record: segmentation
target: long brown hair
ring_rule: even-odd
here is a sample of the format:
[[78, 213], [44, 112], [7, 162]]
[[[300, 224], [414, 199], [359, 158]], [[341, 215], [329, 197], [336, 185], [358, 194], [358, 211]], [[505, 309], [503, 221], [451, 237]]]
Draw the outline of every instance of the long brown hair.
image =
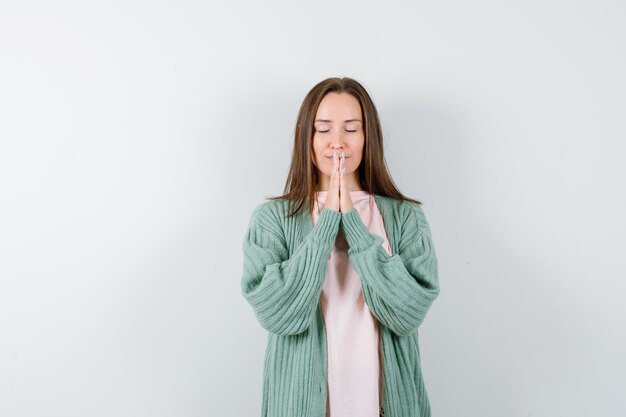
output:
[[314, 163], [312, 140], [314, 132], [314, 122], [320, 102], [330, 92], [347, 93], [356, 98], [360, 105], [362, 113], [365, 137], [362, 159], [358, 171], [361, 188], [371, 194], [376, 194], [402, 200], [407, 200], [421, 205], [420, 201], [406, 197], [396, 187], [388, 171], [384, 156], [383, 138], [380, 120], [375, 106], [370, 96], [362, 85], [354, 79], [347, 77], [332, 77], [324, 80], [315, 85], [305, 97], [300, 108], [296, 124], [291, 164], [282, 196], [266, 197], [270, 200], [289, 200], [292, 204], [289, 216], [296, 214], [301, 210], [307, 198], [309, 202], [309, 212], [312, 213], [314, 201], [314, 194], [318, 179], [318, 173]]

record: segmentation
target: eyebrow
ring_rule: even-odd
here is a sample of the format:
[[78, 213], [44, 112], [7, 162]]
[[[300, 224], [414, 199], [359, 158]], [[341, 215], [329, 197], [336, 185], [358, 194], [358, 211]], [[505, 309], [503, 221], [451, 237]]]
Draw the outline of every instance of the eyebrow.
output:
[[[361, 122], [361, 120], [359, 119], [348, 119], [343, 122]], [[322, 119], [318, 119], [314, 121], [317, 122], [332, 122], [332, 120]]]

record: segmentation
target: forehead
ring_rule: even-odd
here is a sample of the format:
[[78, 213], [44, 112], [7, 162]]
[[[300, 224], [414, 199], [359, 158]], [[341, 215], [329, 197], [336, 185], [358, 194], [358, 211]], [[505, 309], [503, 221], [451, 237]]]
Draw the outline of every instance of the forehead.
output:
[[361, 119], [361, 108], [357, 99], [353, 96], [347, 93], [340, 93], [330, 92], [321, 101], [317, 111], [315, 119], [319, 119], [335, 121], [341, 121], [357, 119]]

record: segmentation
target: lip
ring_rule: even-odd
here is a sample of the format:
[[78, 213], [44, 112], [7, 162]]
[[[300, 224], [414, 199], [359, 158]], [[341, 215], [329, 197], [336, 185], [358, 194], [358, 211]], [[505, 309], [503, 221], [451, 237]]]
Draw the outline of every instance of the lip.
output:
[[[325, 158], [332, 160], [332, 155], [330, 156], [325, 156]], [[349, 159], [351, 157], [346, 156], [345, 159]]]

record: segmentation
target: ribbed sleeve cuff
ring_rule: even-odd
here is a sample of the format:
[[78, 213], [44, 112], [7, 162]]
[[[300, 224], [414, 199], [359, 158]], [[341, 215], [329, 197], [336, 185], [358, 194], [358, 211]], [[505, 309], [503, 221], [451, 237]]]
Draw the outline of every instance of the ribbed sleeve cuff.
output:
[[330, 245], [334, 244], [339, 228], [341, 222], [342, 214], [341, 212], [327, 208], [322, 208], [319, 215], [318, 219], [312, 232], [314, 238]]
[[342, 214], [342, 229], [347, 242], [350, 245], [350, 253], [359, 252], [373, 244], [380, 236], [371, 233], [362, 221], [356, 208], [352, 208], [354, 209]]

